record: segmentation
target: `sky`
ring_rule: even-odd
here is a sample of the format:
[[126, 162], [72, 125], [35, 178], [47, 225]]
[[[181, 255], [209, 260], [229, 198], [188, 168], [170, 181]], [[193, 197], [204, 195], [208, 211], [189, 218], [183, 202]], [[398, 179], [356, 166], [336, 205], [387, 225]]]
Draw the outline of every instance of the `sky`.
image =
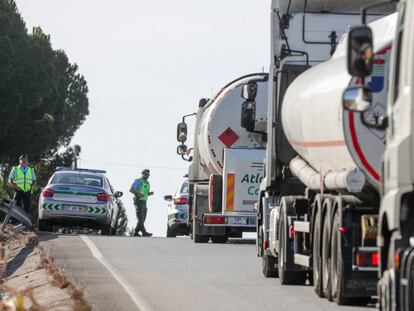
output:
[[[135, 211], [129, 189], [134, 179], [140, 177], [142, 169], [147, 168], [151, 170], [150, 184], [154, 194], [148, 202], [147, 230], [158, 236], [165, 236], [167, 225], [167, 204], [163, 199], [164, 194], [174, 194], [189, 166], [176, 153], [176, 126], [184, 114], [196, 112], [199, 98], [209, 97], [227, 83], [242, 75], [254, 72], [268, 71], [270, 59], [270, 0], [104, 0], [15, 0], [30, 32], [33, 26], [40, 26], [51, 38], [53, 49], [64, 49], [71, 62], [79, 64], [79, 72], [85, 76], [89, 87], [89, 115], [72, 140], [72, 144], [79, 144], [82, 148], [80, 167], [105, 169], [109, 179], [115, 189], [124, 192], [123, 201], [126, 207], [130, 226], [136, 226]], [[193, 145], [192, 134], [194, 124], [189, 122], [190, 138], [187, 144]]]

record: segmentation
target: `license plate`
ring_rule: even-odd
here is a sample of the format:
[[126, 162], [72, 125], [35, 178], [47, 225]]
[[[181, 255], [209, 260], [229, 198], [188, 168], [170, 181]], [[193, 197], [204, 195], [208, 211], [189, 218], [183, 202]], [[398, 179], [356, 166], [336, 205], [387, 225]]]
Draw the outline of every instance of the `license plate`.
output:
[[81, 206], [69, 205], [65, 205], [64, 208], [65, 211], [78, 212], [84, 212], [86, 208], [87, 207]]
[[242, 225], [246, 224], [246, 219], [241, 217], [232, 217], [230, 222], [232, 223], [230, 224], [238, 225]]
[[248, 225], [256, 225], [256, 219], [248, 219], [247, 222]]

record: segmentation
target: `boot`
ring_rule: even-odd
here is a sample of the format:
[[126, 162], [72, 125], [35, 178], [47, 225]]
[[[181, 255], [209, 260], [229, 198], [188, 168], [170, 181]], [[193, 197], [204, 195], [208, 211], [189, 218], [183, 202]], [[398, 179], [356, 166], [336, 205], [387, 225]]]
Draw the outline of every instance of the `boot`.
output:
[[150, 237], [154, 234], [147, 232], [143, 232], [142, 236], [146, 237]]

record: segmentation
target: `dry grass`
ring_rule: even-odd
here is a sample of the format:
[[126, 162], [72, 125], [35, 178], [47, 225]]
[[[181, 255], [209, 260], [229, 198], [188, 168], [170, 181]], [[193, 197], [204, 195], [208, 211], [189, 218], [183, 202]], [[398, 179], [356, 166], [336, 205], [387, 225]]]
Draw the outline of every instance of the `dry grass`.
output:
[[[37, 302], [33, 294], [33, 288], [28, 288], [21, 291], [17, 291], [12, 288], [5, 285], [1, 285], [0, 290], [6, 293], [9, 297], [9, 299], [5, 300], [4, 299], [0, 301], [0, 310], [5, 311], [48, 311]], [[27, 308], [25, 306], [25, 298], [29, 299], [31, 307]]]
[[41, 259], [39, 267], [45, 269], [49, 274], [52, 278], [52, 284], [57, 287], [61, 289], [69, 288], [71, 291], [71, 297], [74, 302], [74, 306], [73, 311], [91, 311], [92, 309], [90, 305], [86, 301], [83, 296], [83, 292], [73, 286], [71, 283], [58, 267], [57, 268], [54, 262], [53, 258], [48, 257], [43, 249], [39, 248], [40, 249]]

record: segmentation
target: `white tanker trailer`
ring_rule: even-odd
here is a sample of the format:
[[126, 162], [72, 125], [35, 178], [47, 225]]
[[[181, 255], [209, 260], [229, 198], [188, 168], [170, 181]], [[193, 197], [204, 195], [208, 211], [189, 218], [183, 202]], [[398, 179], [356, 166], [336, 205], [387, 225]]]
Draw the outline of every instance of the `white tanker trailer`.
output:
[[[274, 84], [269, 84], [268, 137], [266, 156], [265, 177], [261, 185], [257, 207], [258, 218], [257, 239], [258, 256], [262, 257], [263, 274], [268, 277], [277, 276], [282, 284], [304, 284], [307, 279], [312, 283], [317, 294], [335, 300], [339, 305], [349, 301], [364, 300], [376, 294], [378, 254], [375, 242], [380, 183], [381, 157], [384, 150], [385, 138], [384, 130], [365, 125], [377, 123], [385, 113], [387, 86], [386, 74], [396, 17], [391, 16], [372, 23], [373, 30], [380, 33], [375, 44], [375, 65], [373, 74], [369, 79], [369, 84], [373, 91], [373, 107], [362, 116], [344, 110], [342, 106], [342, 95], [347, 86], [361, 82], [354, 79], [347, 73], [346, 58], [346, 33], [351, 25], [359, 23], [361, 6], [381, 2], [377, 1], [333, 1], [311, 0], [281, 1], [273, 0], [272, 5], [272, 60], [269, 76], [273, 76]], [[374, 14], [367, 16], [371, 21], [384, 16], [385, 10], [375, 10]], [[300, 19], [299, 27], [294, 21]]]
[[[243, 232], [256, 230], [256, 215], [254, 207], [264, 172], [265, 145], [267, 118], [267, 107], [268, 75], [263, 73], [244, 76], [228, 84], [211, 100], [201, 99], [197, 113], [193, 148], [190, 153], [184, 144], [187, 134], [187, 126], [184, 119], [178, 126], [177, 133], [177, 140], [182, 143], [178, 148], [178, 153], [186, 160], [191, 162], [188, 175], [190, 188], [189, 203], [189, 221], [191, 236], [195, 243], [207, 243], [211, 237], [212, 243], [225, 243], [229, 236], [241, 237]], [[240, 109], [244, 105], [244, 113], [252, 113], [254, 120], [250, 125], [251, 133], [242, 127]], [[255, 92], [255, 112], [248, 109], [250, 103], [248, 99], [243, 103], [242, 92], [246, 98], [249, 92]]]

